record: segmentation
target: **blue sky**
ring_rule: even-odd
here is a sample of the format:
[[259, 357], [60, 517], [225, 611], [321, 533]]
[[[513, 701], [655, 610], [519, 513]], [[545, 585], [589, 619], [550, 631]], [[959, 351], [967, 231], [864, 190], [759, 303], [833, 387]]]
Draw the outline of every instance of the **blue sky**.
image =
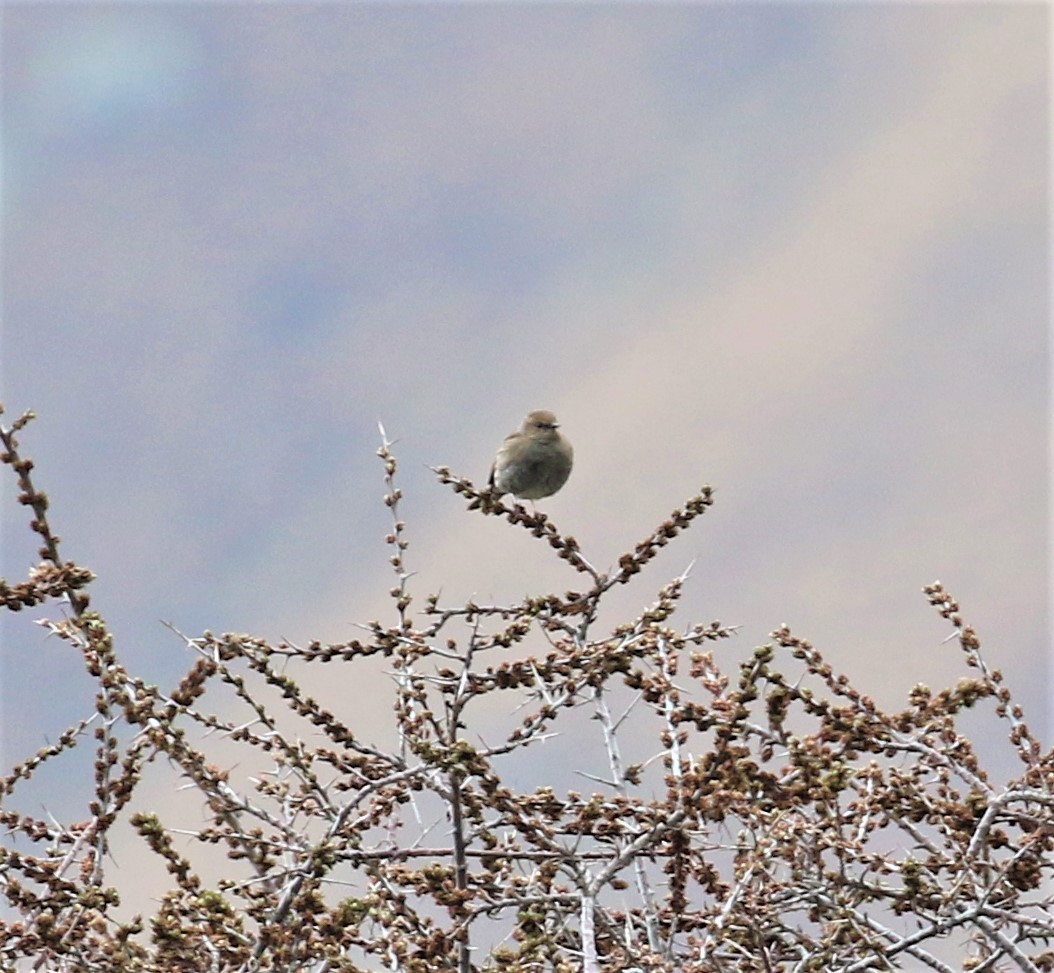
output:
[[[940, 577], [1037, 723], [1049, 713], [1049, 11], [1041, 5], [5, 5], [3, 12], [4, 203], [3, 396], [8, 418], [31, 407], [41, 416], [22, 436], [69, 556], [99, 574], [92, 602], [112, 623], [129, 666], [167, 685], [191, 662], [162, 619], [186, 631], [250, 631], [271, 638], [346, 640], [356, 622], [388, 612], [378, 419], [398, 442], [418, 594], [507, 599], [576, 583], [564, 565], [496, 519], [471, 517], [425, 468], [442, 462], [482, 482], [497, 444], [531, 408], [553, 408], [577, 450], [570, 484], [543, 507], [604, 566], [706, 481], [717, 487], [717, 505], [624, 596], [618, 608], [631, 615], [695, 558], [683, 622], [717, 618], [742, 630], [725, 652], [731, 666], [785, 621], [887, 706], [918, 682], [951, 685], [964, 673], [956, 649], [918, 589]], [[21, 758], [91, 708], [76, 660], [22, 615], [3, 622], [4, 760]], [[3, 509], [5, 577], [21, 578], [36, 548], [8, 482]], [[356, 686], [327, 672], [335, 706]]]

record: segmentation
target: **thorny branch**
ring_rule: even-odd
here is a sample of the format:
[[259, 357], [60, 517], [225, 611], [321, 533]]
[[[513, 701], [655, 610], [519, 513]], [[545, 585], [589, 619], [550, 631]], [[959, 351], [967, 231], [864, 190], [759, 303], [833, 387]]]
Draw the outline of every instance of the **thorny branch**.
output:
[[[1051, 881], [1054, 835], [1054, 755], [1044, 751], [951, 595], [937, 582], [925, 588], [927, 599], [951, 624], [971, 676], [942, 691], [916, 686], [903, 709], [888, 713], [831, 667], [811, 644], [782, 626], [735, 667], [718, 662], [707, 646], [734, 633], [720, 622], [673, 628], [687, 576], [668, 582], [638, 617], [602, 632], [596, 619], [607, 592], [630, 581], [714, 503], [707, 486], [603, 572], [545, 515], [505, 501], [440, 467], [435, 473], [479, 515], [501, 517], [546, 544], [584, 581], [583, 590], [545, 593], [507, 604], [443, 605], [431, 594], [415, 614], [393, 445], [381, 429], [395, 623], [368, 622], [362, 640], [301, 645], [242, 634], [180, 636], [195, 658], [179, 684], [167, 693], [126, 670], [103, 616], [89, 607], [91, 572], [65, 559], [16, 437], [32, 416], [28, 412], [0, 435], [41, 548], [22, 582], [0, 582], [0, 601], [10, 610], [60, 603], [67, 617], [42, 623], [77, 652], [98, 689], [90, 713], [0, 779], [6, 840], [0, 851], [0, 884], [9, 910], [0, 925], [0, 966], [69, 971], [353, 971], [670, 972], [895, 970], [904, 959], [934, 970], [1054, 970]], [[381, 658], [392, 686], [392, 726], [348, 723], [309, 695], [304, 685], [316, 667], [337, 662], [349, 680]], [[91, 733], [97, 748], [88, 819], [61, 824], [28, 810], [22, 793], [44, 766], [63, 761]], [[118, 826], [134, 829], [144, 851], [167, 868], [171, 887], [146, 917], [121, 908], [123, 873], [108, 866], [110, 837]], [[987, 703], [1021, 759], [1021, 777], [995, 784], [956, 722], [963, 710]], [[146, 767], [162, 757], [200, 797], [200, 814], [188, 823], [156, 796], [154, 812], [131, 811]], [[553, 782], [531, 788], [520, 783], [527, 751]], [[596, 788], [583, 794], [554, 782], [576, 770]], [[587, 771], [591, 747], [606, 755], [606, 771]], [[958, 959], [948, 960], [948, 933], [960, 934]]]

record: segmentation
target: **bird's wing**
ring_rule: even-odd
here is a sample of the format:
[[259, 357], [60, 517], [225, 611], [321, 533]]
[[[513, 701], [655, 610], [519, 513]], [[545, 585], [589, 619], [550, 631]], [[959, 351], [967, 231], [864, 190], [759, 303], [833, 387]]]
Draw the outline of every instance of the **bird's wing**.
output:
[[522, 432], [516, 431], [506, 437], [498, 451], [490, 471], [488, 482], [491, 486], [495, 486], [495, 478], [499, 470], [508, 465], [510, 449], [511, 446], [522, 437]]

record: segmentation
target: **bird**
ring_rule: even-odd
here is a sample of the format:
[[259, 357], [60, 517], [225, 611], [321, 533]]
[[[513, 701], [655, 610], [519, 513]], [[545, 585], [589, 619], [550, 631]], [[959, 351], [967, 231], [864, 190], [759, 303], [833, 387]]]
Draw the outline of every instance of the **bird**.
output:
[[498, 496], [508, 493], [518, 498], [533, 501], [551, 496], [561, 489], [570, 475], [573, 461], [573, 450], [569, 441], [560, 431], [556, 416], [551, 411], [539, 410], [528, 413], [519, 430], [507, 436], [500, 448], [490, 470], [489, 485]]

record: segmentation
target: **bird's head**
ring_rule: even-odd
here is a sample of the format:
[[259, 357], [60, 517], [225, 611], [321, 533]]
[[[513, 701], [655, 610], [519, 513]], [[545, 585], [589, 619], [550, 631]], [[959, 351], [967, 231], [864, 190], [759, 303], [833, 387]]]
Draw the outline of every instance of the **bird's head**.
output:
[[524, 433], [536, 439], [548, 439], [556, 437], [559, 425], [554, 414], [550, 411], [540, 410], [529, 413], [524, 422], [523, 429]]

